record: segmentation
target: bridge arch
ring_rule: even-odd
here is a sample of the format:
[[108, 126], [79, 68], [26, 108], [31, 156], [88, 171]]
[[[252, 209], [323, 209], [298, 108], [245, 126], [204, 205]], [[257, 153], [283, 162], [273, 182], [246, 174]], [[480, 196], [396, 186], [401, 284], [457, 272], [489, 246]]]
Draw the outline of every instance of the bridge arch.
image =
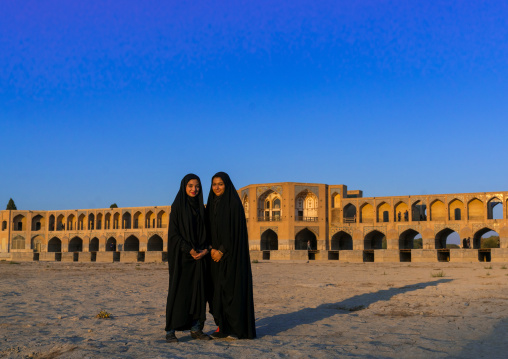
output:
[[488, 246], [483, 247], [486, 248], [499, 248], [500, 246], [499, 237], [499, 233], [492, 229], [492, 228], [485, 227], [475, 232], [473, 236], [473, 240], [471, 244], [472, 248], [477, 249], [481, 249], [482, 247], [482, 238], [489, 238], [483, 236], [490, 233], [488, 232], [492, 232], [490, 236], [489, 237], [493, 236], [497, 236], [497, 241], [494, 242], [496, 243], [492, 243]]
[[399, 249], [416, 249], [415, 246], [414, 241], [417, 236], [422, 236], [419, 232], [414, 229], [408, 229], [406, 230], [400, 234], [399, 239]]
[[163, 251], [163, 240], [159, 235], [155, 234], [149, 238], [147, 245], [147, 250], [150, 251]]
[[83, 249], [83, 241], [80, 237], [76, 236], [77, 237], [73, 237], [69, 242], [68, 247], [68, 252], [81, 252]]
[[383, 243], [386, 243], [386, 236], [382, 232], [375, 230], [374, 230], [370, 232], [364, 237], [364, 249], [383, 249], [384, 246]]
[[295, 249], [298, 250], [306, 250], [308, 242], [310, 241], [310, 248], [314, 250], [317, 249], [317, 239], [315, 234], [307, 228], [304, 228], [296, 234], [295, 239]]
[[388, 203], [383, 201], [377, 207], [377, 222], [388, 222], [390, 221], [390, 217], [389, 215], [391, 211], [391, 207]]
[[444, 228], [436, 234], [435, 239], [435, 249], [445, 249], [447, 248], [447, 244], [448, 238], [450, 235], [454, 234], [458, 237], [458, 233], [452, 229], [448, 228]]
[[430, 220], [433, 221], [445, 221], [446, 219], [446, 215], [445, 204], [440, 199], [436, 199], [431, 203], [430, 208]]
[[61, 241], [58, 237], [54, 237], [50, 239], [48, 243], [48, 252], [62, 252], [62, 245]]
[[482, 201], [477, 198], [474, 198], [468, 202], [467, 210], [468, 212], [468, 219], [471, 220], [480, 220], [480, 221], [484, 219], [484, 205]]
[[278, 235], [271, 229], [266, 229], [261, 236], [260, 249], [263, 250], [278, 250]]
[[331, 241], [331, 250], [352, 250], [353, 248], [353, 243], [352, 236], [348, 233], [343, 231], [339, 231], [332, 236]]
[[139, 240], [136, 236], [132, 235], [130, 235], [125, 241], [123, 250], [126, 251], [139, 251]]

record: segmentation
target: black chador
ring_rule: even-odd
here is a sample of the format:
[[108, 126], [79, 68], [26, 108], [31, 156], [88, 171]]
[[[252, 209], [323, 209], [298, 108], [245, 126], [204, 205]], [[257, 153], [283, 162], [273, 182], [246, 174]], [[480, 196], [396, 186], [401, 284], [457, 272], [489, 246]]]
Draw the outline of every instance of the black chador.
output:
[[171, 207], [170, 221], [168, 231], [169, 288], [168, 292], [166, 314], [166, 331], [179, 330], [189, 330], [198, 320], [202, 325], [206, 318], [207, 286], [210, 282], [209, 269], [209, 256], [196, 260], [188, 253], [193, 249], [197, 251], [210, 247], [207, 239], [205, 223], [203, 197], [201, 189], [196, 197], [187, 196], [186, 189], [187, 184], [191, 179], [196, 179], [201, 183], [198, 176], [190, 174], [183, 178], [179, 191]]
[[220, 250], [223, 254], [219, 262], [211, 261], [211, 271], [214, 288], [210, 311], [214, 317], [216, 323], [222, 333], [235, 335], [241, 339], [251, 339], [256, 337], [253, 294], [252, 278], [248, 242], [248, 235], [245, 214], [241, 201], [233, 184], [227, 174], [219, 171], [212, 179], [220, 177], [226, 186], [223, 194], [217, 197], [211, 189], [208, 199], [206, 211], [207, 215], [207, 223], [213, 249]]

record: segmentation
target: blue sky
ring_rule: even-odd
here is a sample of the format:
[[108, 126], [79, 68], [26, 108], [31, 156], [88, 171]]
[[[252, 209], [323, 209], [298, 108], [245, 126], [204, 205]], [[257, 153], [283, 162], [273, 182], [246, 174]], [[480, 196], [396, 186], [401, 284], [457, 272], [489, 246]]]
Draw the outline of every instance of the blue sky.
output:
[[51, 0], [43, 1], [1, 1], [0, 6], [0, 156], [1, 167], [0, 204], [13, 197], [19, 209], [66, 209], [107, 207], [114, 202], [121, 206], [170, 205], [184, 175], [191, 171], [202, 177], [206, 198], [211, 176], [218, 171], [227, 171], [238, 188], [252, 183], [294, 181], [349, 185], [349, 189], [362, 189], [365, 196], [407, 195], [508, 190], [505, 160], [508, 105], [508, 3], [467, 1], [180, 1], [96, 1], [76, 2]]

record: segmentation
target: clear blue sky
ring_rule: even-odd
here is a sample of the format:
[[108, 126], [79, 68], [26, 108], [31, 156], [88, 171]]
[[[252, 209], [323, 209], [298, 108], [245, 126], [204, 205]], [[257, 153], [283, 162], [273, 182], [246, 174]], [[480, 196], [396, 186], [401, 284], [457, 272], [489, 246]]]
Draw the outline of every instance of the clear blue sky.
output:
[[253, 183], [294, 181], [349, 185], [349, 189], [362, 189], [365, 196], [377, 196], [508, 190], [506, 161], [508, 120], [508, 2], [498, 1], [173, 1], [0, 1], [0, 205], [4, 207], [11, 196], [20, 209], [65, 209], [107, 207], [114, 202], [121, 206], [170, 205], [183, 175], [192, 171], [203, 178], [206, 199], [211, 175], [220, 170], [228, 172], [238, 188]]

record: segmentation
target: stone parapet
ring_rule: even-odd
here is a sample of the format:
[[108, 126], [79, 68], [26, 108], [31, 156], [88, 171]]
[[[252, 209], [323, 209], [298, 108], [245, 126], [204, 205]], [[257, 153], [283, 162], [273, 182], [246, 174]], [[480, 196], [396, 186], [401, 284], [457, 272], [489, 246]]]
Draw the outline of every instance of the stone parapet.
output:
[[412, 249], [411, 252], [411, 262], [417, 263], [432, 262], [438, 262], [438, 260], [437, 251], [432, 249]]
[[138, 252], [134, 252], [129, 251], [125, 252], [120, 252], [120, 262], [125, 263], [133, 263], [138, 262]]
[[508, 248], [495, 248], [491, 249], [491, 262], [502, 263], [508, 263]]
[[144, 261], [148, 263], [162, 263], [163, 261], [163, 253], [165, 252], [159, 251], [149, 251], [145, 252], [145, 259]]
[[450, 250], [450, 262], [459, 263], [475, 263], [479, 261], [479, 254], [477, 249], [461, 249], [453, 248], [451, 249]]
[[374, 261], [377, 262], [400, 262], [400, 251], [397, 249], [380, 249], [374, 251]]
[[341, 250], [343, 251], [339, 251], [339, 262], [352, 263], [363, 263], [364, 261], [364, 255], [363, 250]]

